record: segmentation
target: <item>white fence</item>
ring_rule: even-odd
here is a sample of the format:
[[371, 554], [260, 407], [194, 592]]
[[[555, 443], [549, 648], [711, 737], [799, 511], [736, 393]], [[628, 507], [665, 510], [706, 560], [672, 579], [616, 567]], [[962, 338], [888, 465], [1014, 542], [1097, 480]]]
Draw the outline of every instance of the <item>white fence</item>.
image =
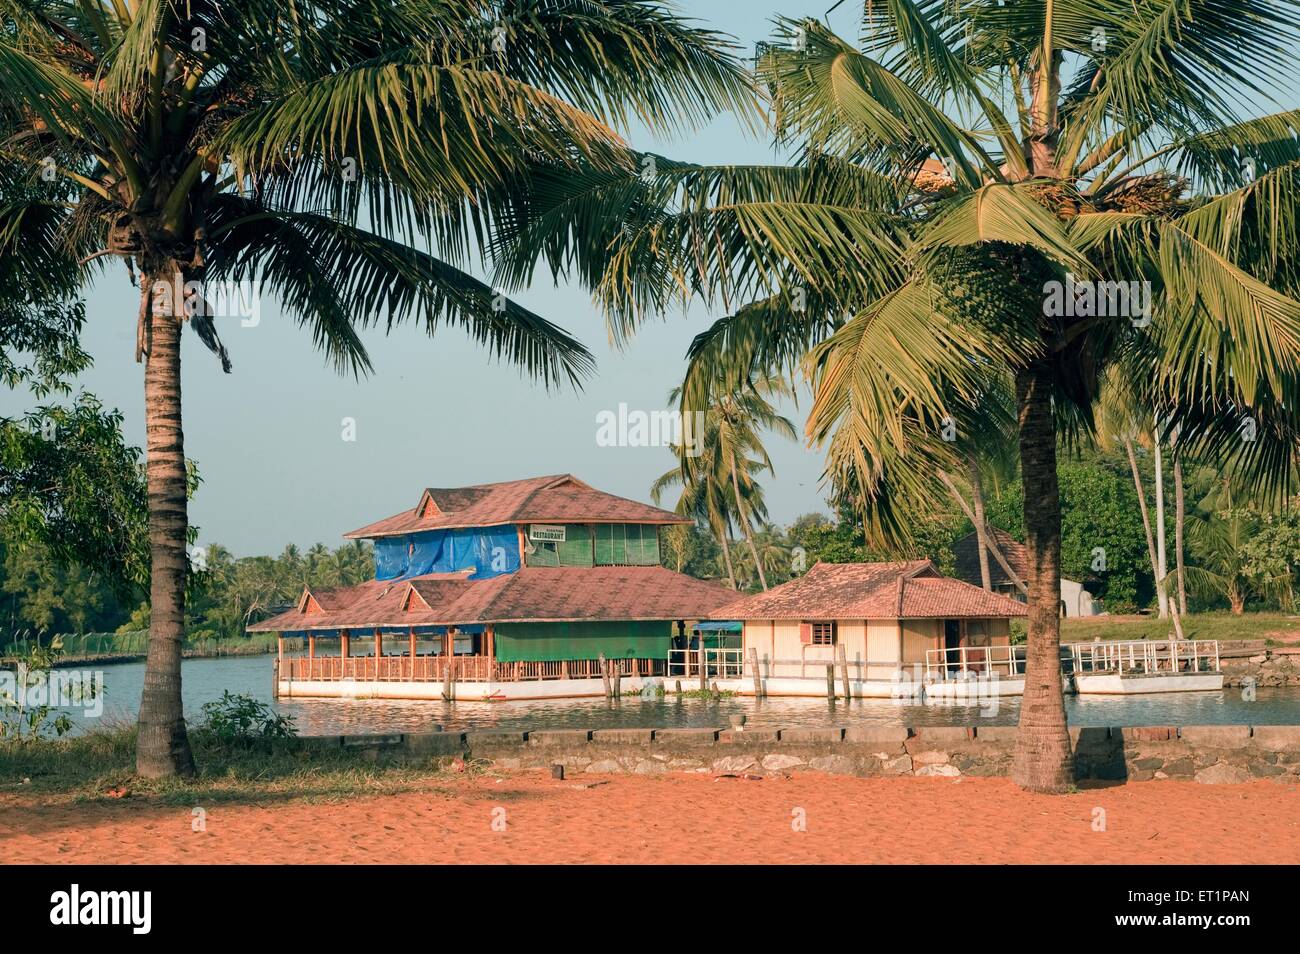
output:
[[1219, 645], [1217, 640], [1192, 640], [1097, 641], [1068, 644], [1073, 656], [1073, 672], [1078, 673], [1105, 673], [1138, 674], [1220, 672]]

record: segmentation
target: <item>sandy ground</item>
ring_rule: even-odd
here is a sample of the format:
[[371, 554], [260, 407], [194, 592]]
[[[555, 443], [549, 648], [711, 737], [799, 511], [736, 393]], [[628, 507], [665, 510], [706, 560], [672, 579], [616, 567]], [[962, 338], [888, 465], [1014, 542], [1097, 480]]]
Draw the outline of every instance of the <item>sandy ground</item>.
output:
[[416, 792], [324, 803], [297, 800], [255, 806], [207, 806], [204, 831], [193, 831], [193, 811], [131, 798], [92, 804], [25, 805], [15, 796], [0, 797], [0, 862], [163, 863], [478, 863], [816, 863], [1300, 863], [1300, 787], [1269, 782], [1222, 786], [1168, 781], [1085, 788], [1075, 795], [1051, 797], [1024, 794], [1006, 779], [929, 778], [860, 779], [816, 774], [756, 780], [689, 775], [589, 777], [558, 781], [541, 772], [466, 777]]

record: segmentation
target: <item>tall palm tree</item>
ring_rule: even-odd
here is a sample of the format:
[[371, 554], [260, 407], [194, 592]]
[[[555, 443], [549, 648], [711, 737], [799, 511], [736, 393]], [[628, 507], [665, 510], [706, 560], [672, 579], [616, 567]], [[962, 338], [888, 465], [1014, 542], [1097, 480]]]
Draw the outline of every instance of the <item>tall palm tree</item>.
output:
[[518, 185], [537, 169], [633, 169], [632, 158], [611, 126], [635, 119], [658, 130], [682, 129], [721, 109], [747, 109], [748, 80], [721, 39], [644, 0], [499, 0], [82, 0], [0, 0], [0, 141], [3, 161], [23, 167], [31, 180], [52, 176], [67, 183], [68, 197], [17, 212], [5, 202], [8, 219], [37, 213], [85, 281], [109, 260], [124, 261], [141, 288], [135, 352], [144, 367], [150, 517], [152, 625], [140, 713], [137, 771], [149, 777], [194, 771], [180, 704], [180, 642], [183, 628], [187, 521], [180, 390], [180, 330], [186, 317], [229, 371], [230, 360], [209, 311], [220, 281], [245, 282], [279, 297], [335, 365], [360, 374], [370, 366], [358, 332], [372, 326], [457, 324], [492, 352], [548, 383], [577, 382], [591, 369], [591, 356], [575, 339], [466, 272], [497, 218], [509, 214]]
[[[759, 369], [794, 366], [808, 354], [815, 388], [808, 435], [828, 448], [828, 468], [839, 489], [860, 506], [870, 536], [907, 539], [911, 515], [945, 497], [938, 478], [961, 464], [942, 422], [970, 425], [991, 375], [1013, 376], [1029, 565], [1028, 670], [1012, 776], [1033, 791], [1063, 792], [1074, 782], [1061, 691], [1058, 617], [1061, 531], [1057, 447], [1089, 433], [1102, 372], [1114, 363], [1155, 382], [1187, 452], [1207, 461], [1239, 448], [1247, 415], [1257, 439], [1237, 460], [1247, 478], [1278, 493], [1293, 455], [1300, 346], [1297, 199], [1300, 188], [1300, 111], [1260, 114], [1288, 84], [1300, 21], [1296, 0], [974, 0], [883, 0], [866, 6], [860, 47], [813, 21], [784, 20], [759, 63], [778, 142], [795, 151], [790, 167], [707, 167], [657, 160], [649, 180], [604, 171], [538, 182], [511, 234], [534, 251], [560, 226], [590, 223], [597, 203], [608, 226], [578, 233], [548, 258], [587, 278], [606, 306], [615, 335], [628, 335], [644, 317], [688, 296], [723, 305], [730, 314], [714, 328], [715, 357], [739, 383]], [[517, 277], [536, 266], [522, 254], [506, 270]]]
[[[792, 439], [797, 436], [793, 424], [777, 412], [771, 400], [793, 395], [788, 380], [778, 375], [766, 375], [733, 392], [723, 392], [714, 388], [699, 392], [693, 388], [694, 382], [688, 373], [687, 382], [670, 392], [669, 401], [679, 407], [684, 420], [703, 420], [695, 454], [686, 453], [685, 444], [678, 449], [680, 483], [685, 488], [698, 483], [728, 488], [731, 497], [728, 507], [745, 540], [762, 590], [768, 589], [764, 561], [760, 558], [754, 539], [754, 524], [766, 522], [767, 512], [755, 475], [763, 472], [774, 473], [772, 463], [762, 443], [761, 431], [770, 431]], [[694, 398], [705, 396], [705, 403], [695, 404]]]
[[670, 487], [679, 485], [683, 488], [674, 512], [691, 519], [708, 528], [718, 542], [723, 560], [723, 570], [732, 589], [737, 589], [737, 577], [730, 545], [731, 526], [733, 515], [728, 489], [715, 480], [719, 468], [712, 466], [702, 466], [696, 472], [700, 477], [685, 483], [682, 469], [679, 465], [657, 478], [651, 486], [651, 497], [659, 504]]

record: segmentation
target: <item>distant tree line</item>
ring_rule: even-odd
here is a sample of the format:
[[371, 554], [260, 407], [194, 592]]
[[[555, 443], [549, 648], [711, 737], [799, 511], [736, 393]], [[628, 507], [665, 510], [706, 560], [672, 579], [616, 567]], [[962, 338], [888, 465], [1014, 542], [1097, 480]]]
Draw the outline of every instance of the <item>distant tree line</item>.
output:
[[[241, 638], [247, 625], [288, 607], [306, 587], [321, 588], [352, 585], [374, 577], [373, 555], [370, 545], [357, 541], [332, 550], [319, 543], [305, 550], [289, 545], [277, 556], [237, 557], [217, 543], [201, 550], [202, 560], [194, 560], [185, 641]], [[59, 563], [37, 547], [0, 544], [0, 645], [23, 635], [40, 634], [137, 631], [149, 628], [149, 607], [139, 594], [122, 590], [109, 574], [76, 562]]]

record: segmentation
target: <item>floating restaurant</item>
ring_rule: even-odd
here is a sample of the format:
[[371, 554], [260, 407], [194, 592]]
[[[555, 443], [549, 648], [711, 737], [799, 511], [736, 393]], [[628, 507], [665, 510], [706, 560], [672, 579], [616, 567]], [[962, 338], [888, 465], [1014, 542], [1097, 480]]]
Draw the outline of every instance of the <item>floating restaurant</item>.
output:
[[[349, 588], [304, 591], [293, 609], [248, 627], [249, 631], [270, 631], [306, 639], [307, 654], [277, 658], [275, 684], [278, 696], [480, 700], [487, 701], [605, 695], [609, 684], [632, 691], [665, 674], [673, 643], [686, 644], [688, 627], [737, 595], [722, 585], [676, 573], [660, 565], [660, 529], [691, 521], [665, 510], [599, 491], [568, 474], [465, 487], [425, 489], [414, 508], [346, 534], [347, 538], [373, 540], [377, 578]], [[367, 655], [352, 655], [353, 641], [366, 637], [373, 648]], [[319, 653], [327, 639], [338, 654]]]

